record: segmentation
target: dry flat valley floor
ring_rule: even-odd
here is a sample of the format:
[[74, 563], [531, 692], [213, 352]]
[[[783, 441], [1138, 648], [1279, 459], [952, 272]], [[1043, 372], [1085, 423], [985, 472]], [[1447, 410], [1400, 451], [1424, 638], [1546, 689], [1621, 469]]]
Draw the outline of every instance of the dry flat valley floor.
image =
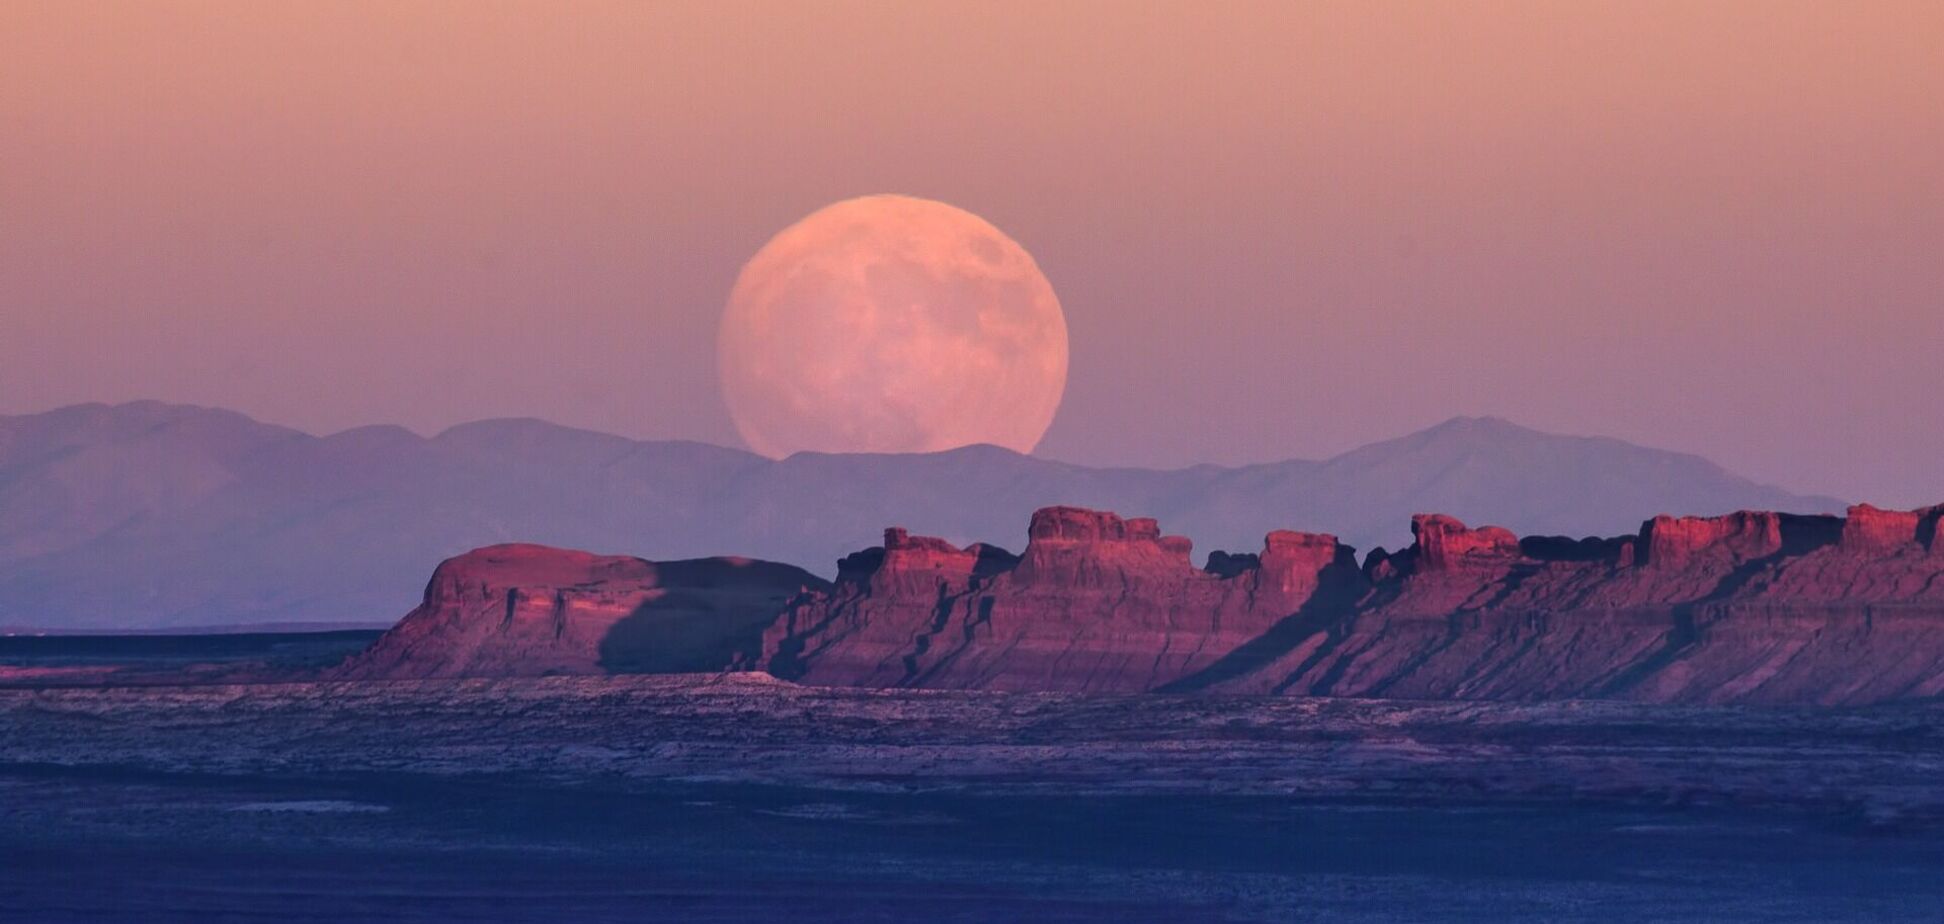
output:
[[1944, 917], [1944, 704], [1832, 710], [1694, 708], [1582, 702], [1499, 704], [1281, 698], [1066, 695], [844, 690], [794, 686], [759, 675], [0, 690], [0, 919], [11, 921], [682, 921], [1937, 920]]

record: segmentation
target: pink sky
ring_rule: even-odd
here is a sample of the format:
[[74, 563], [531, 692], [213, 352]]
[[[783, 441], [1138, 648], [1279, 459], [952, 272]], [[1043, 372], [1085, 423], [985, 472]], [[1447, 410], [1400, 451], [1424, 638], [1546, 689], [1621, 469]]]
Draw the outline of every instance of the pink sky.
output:
[[1170, 465], [1324, 455], [1460, 414], [1497, 414], [1534, 426], [1697, 451], [1741, 472], [1793, 488], [1897, 504], [1944, 500], [1944, 5], [1933, 3], [1136, 4], [775, 4], [10, 3], [0, 8], [0, 413], [138, 396], [219, 405], [319, 432], [389, 421], [428, 431], [471, 418], [525, 415], [641, 436], [736, 442], [714, 384], [714, 325], [740, 264], [779, 228], [835, 199], [888, 190], [944, 200], [985, 216], [1032, 251], [1065, 305], [1073, 349], [1067, 398], [1039, 453], [1083, 462]]

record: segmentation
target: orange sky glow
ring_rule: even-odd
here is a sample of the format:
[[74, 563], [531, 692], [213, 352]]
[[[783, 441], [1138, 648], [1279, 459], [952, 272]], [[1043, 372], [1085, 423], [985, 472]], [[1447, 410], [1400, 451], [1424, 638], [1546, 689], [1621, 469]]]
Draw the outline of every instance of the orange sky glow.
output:
[[1031, 251], [1065, 306], [1072, 350], [1066, 400], [1038, 452], [1079, 462], [1166, 465], [1324, 455], [1459, 414], [1498, 414], [1532, 426], [1698, 451], [1735, 470], [1792, 488], [1893, 504], [1944, 501], [1944, 5], [1933, 3], [232, 3], [10, 3], [0, 9], [0, 414], [142, 397], [220, 405], [319, 432], [384, 421], [428, 431], [473, 418], [529, 415], [638, 436], [736, 442], [714, 375], [716, 324], [739, 267], [775, 232], [823, 204], [890, 191], [947, 201], [988, 219]]

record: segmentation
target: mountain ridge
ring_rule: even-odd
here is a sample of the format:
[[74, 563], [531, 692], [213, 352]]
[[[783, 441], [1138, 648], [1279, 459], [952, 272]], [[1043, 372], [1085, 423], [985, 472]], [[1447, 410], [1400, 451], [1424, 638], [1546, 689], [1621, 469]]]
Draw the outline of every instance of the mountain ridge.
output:
[[148, 401], [70, 406], [39, 414], [0, 417], [0, 623], [51, 628], [155, 628], [192, 624], [365, 622], [388, 613], [433, 564], [472, 548], [507, 542], [622, 549], [658, 560], [741, 554], [802, 565], [820, 573], [894, 521], [961, 544], [1008, 540], [1029, 511], [1059, 503], [1149, 512], [1216, 547], [1245, 548], [1282, 522], [1315, 524], [1362, 548], [1406, 542], [1397, 525], [1419, 510], [1436, 509], [1533, 533], [1586, 535], [1619, 531], [1657, 513], [1762, 509], [1841, 510], [1836, 499], [1800, 496], [1729, 474], [1706, 460], [1597, 437], [1558, 437], [1492, 418], [1463, 418], [1326, 459], [1178, 469], [1094, 468], [979, 445], [914, 456], [799, 453], [781, 461], [694, 441], [642, 441], [520, 417], [464, 423], [429, 437], [390, 424], [358, 427], [319, 437], [224, 410]]

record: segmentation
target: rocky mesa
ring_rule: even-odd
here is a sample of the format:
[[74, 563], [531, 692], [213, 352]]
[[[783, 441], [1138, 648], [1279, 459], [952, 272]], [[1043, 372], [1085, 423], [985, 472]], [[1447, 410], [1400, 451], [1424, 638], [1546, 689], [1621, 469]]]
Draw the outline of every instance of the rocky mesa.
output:
[[524, 545], [484, 548], [441, 564], [419, 606], [369, 649], [328, 673], [336, 679], [691, 672], [759, 668], [788, 680], [814, 685], [1090, 693], [1175, 692], [1489, 700], [1592, 698], [1694, 703], [1862, 704], [1944, 695], [1944, 507], [1892, 512], [1861, 505], [1838, 517], [1747, 511], [1716, 517], [1657, 517], [1618, 537], [1528, 537], [1435, 514], [1413, 518], [1411, 546], [1364, 556], [1327, 534], [1275, 530], [1255, 552], [1212, 551], [1198, 567], [1188, 538], [1165, 534], [1155, 520], [1061, 505], [1034, 513], [1022, 553], [887, 530], [883, 545], [846, 556], [833, 583], [788, 565], [734, 558], [657, 562]]
[[835, 586], [795, 600], [765, 635], [766, 665], [776, 675], [815, 684], [1093, 692], [1190, 691], [1442, 699], [1614, 698], [1645, 701], [1855, 704], [1938, 696], [1944, 686], [1944, 556], [1936, 528], [1944, 507], [1893, 513], [1861, 505], [1844, 517], [1742, 512], [1719, 517], [1656, 517], [1632, 535], [1608, 538], [1524, 537], [1434, 514], [1413, 519], [1414, 544], [1394, 554], [1375, 549], [1359, 566], [1351, 550], [1329, 536], [1275, 531], [1254, 554], [1212, 553], [1202, 569], [1191, 564], [1188, 540], [1164, 535], [1154, 521], [1062, 506], [1037, 512], [1022, 556], [982, 547], [968, 550], [891, 529], [884, 547], [847, 558]]
[[962, 552], [941, 541], [888, 530], [885, 548], [848, 558], [833, 590], [809, 595], [785, 611], [765, 636], [768, 669], [780, 677], [816, 684], [1087, 692], [1149, 690], [1212, 667], [1217, 659], [1270, 631], [1280, 619], [1320, 600], [1350, 601], [1360, 581], [1352, 551], [1331, 537], [1287, 532], [1272, 533], [1260, 554], [1212, 556], [1213, 570], [1192, 565], [1189, 539], [1162, 534], [1156, 521], [1068, 507], [1052, 507], [1034, 513], [1025, 550], [1019, 557], [982, 546]]
[[755, 664], [762, 632], [790, 600], [806, 590], [822, 590], [828, 583], [793, 566], [741, 558], [714, 558], [664, 562], [518, 544], [485, 547], [441, 563], [427, 586], [422, 603], [368, 649], [327, 673], [330, 679], [353, 680], [713, 671]]

